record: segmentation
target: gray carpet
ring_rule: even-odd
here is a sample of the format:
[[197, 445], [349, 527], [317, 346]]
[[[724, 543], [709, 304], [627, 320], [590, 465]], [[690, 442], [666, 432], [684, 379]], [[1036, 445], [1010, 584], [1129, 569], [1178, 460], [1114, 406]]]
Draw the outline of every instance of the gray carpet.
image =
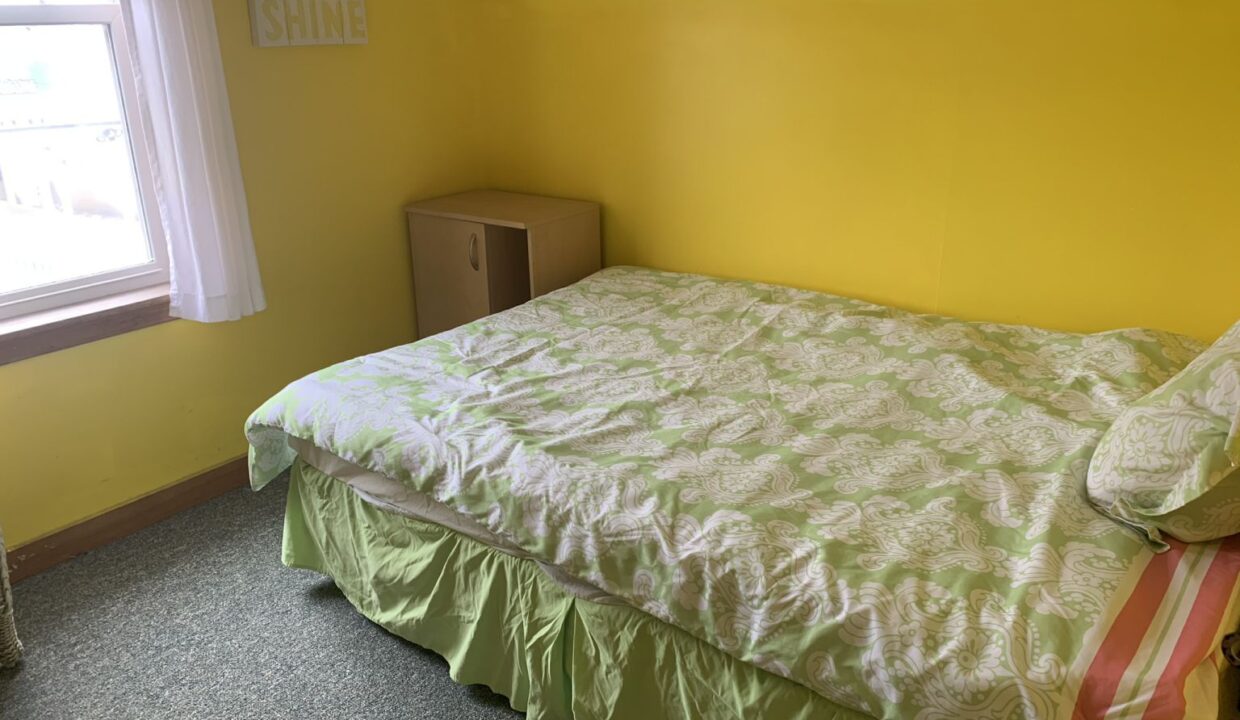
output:
[[447, 665], [439, 656], [392, 636], [357, 613], [330, 580], [313, 573], [284, 568], [279, 561], [283, 506], [287, 484], [279, 481], [258, 494], [242, 489], [16, 585], [14, 589], [18, 629], [28, 653], [18, 671], [0, 671], [0, 719], [9, 720], [204, 718], [297, 718], [453, 719], [519, 718], [504, 698], [480, 686], [459, 686], [449, 678]]

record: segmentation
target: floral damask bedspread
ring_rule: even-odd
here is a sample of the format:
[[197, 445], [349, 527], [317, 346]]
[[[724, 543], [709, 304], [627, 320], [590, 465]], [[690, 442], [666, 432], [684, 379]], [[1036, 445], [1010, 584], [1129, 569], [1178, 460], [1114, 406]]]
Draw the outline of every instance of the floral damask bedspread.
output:
[[881, 717], [1053, 717], [1071, 710], [1071, 667], [1147, 552], [1137, 538], [1091, 509], [1078, 491], [1096, 442], [1120, 409], [1161, 384], [1203, 349], [1186, 338], [1144, 329], [1080, 335], [911, 314], [850, 299], [770, 285], [617, 266], [524, 305], [422, 341], [338, 364], [293, 383], [257, 410], [248, 422], [253, 484], [259, 488], [292, 462], [291, 435], [428, 493], [534, 554], [747, 662], [802, 683], [833, 701]]

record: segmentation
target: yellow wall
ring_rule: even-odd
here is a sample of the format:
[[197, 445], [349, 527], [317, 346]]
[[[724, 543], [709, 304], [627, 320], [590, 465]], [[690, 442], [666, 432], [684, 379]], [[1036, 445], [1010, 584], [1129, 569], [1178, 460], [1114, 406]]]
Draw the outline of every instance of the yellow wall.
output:
[[605, 207], [606, 261], [785, 282], [924, 310], [1074, 329], [1150, 324], [1210, 339], [1240, 315], [1240, 81], [1240, 5], [1229, 0], [921, 0], [369, 0], [370, 45], [259, 50], [250, 47], [245, 0], [215, 0], [229, 87], [269, 310], [239, 323], [210, 325], [176, 322], [0, 368], [0, 522], [18, 545], [242, 454], [241, 421], [285, 382], [321, 366], [412, 338], [411, 286], [400, 205], [409, 199], [487, 185], [601, 200]]
[[606, 261], [769, 280], [876, 300], [914, 309], [1082, 331], [1145, 324], [1212, 339], [1240, 314], [1240, 2], [1219, 0], [1185, 3], [1151, 0], [490, 0], [483, 23], [496, 57], [488, 87], [506, 113], [486, 151], [489, 185], [599, 199], [605, 206]]
[[217, 0], [215, 6], [252, 223], [269, 309], [241, 322], [208, 325], [178, 321], [0, 368], [0, 521], [10, 545], [19, 545], [245, 453], [242, 422], [256, 406], [290, 380], [332, 362], [408, 341], [413, 337], [412, 291], [401, 204], [415, 198], [466, 189], [479, 173], [469, 119], [477, 89], [461, 79], [476, 76], [465, 44], [469, 25], [451, 2], [369, 1], [370, 43], [366, 46], [259, 49], [251, 47], [245, 0]]

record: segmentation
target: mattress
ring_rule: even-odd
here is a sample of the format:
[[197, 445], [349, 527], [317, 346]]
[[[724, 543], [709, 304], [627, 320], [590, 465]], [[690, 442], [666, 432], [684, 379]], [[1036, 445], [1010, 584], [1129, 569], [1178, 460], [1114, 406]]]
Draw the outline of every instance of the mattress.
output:
[[664, 718], [668, 720], [862, 720], [867, 717], [833, 703], [805, 687], [735, 659], [713, 647], [636, 609], [581, 599], [561, 588], [533, 561], [502, 552], [439, 525], [381, 509], [341, 482], [298, 460], [291, 471], [283, 548], [284, 564], [327, 574], [363, 615], [393, 633], [445, 657], [451, 677], [461, 683], [487, 685], [532, 720], [615, 720]]
[[434, 501], [490, 532], [495, 541], [763, 671], [790, 680], [843, 707], [876, 717], [1184, 717], [1195, 713], [1193, 686], [1233, 616], [1238, 553], [1232, 542], [1182, 546], [1157, 556], [1131, 534], [1091, 510], [1078, 489], [1097, 440], [1119, 411], [1166, 380], [1202, 349], [1194, 341], [1149, 329], [1078, 335], [906, 313], [844, 298], [780, 287], [629, 268], [611, 268], [575, 285], [447, 333], [328, 368], [292, 384], [254, 413], [247, 426], [255, 488], [292, 464], [298, 439]]
[[[1194, 563], [1184, 553], [1188, 546], [1180, 545], [1169, 554], [1154, 557], [1139, 579], [1146, 587], [1133, 589], [1132, 598], [1159, 596], [1166, 605], [1150, 615], [1149, 626], [1139, 627], [1139, 615], [1130, 609], [1124, 621], [1114, 621], [1107, 632], [1110, 642], [1089, 658], [1097, 685], [1091, 692], [1098, 698], [1085, 702], [1106, 711], [1097, 717], [1159, 717], [1159, 709], [1149, 710], [1157, 684], [1146, 681], [1148, 676], [1182, 679], [1183, 718], [1240, 718], [1234, 688], [1237, 671], [1226, 662], [1221, 649], [1221, 635], [1238, 627], [1240, 608], [1240, 582], [1214, 596], [1224, 607], [1216, 615], [1224, 620], [1201, 636], [1213, 639], [1213, 649], [1193, 668], [1176, 668], [1170, 656], [1160, 657], [1159, 649], [1167, 647], [1166, 639], [1203, 632], [1200, 628], [1189, 630], [1181, 613], [1205, 608], [1184, 602], [1164, 589], [1151, 590], [1148, 585], [1166, 577], [1166, 587], [1185, 587], [1184, 598], [1212, 597], [1200, 589], [1213, 563]], [[622, 600], [572, 577], [493, 534], [479, 523], [424, 494], [380, 474], [361, 468], [303, 440], [289, 439], [300, 460], [321, 473], [321, 478], [348, 486], [362, 501], [392, 514], [425, 522], [464, 536], [498, 552], [530, 562], [568, 595], [604, 605], [628, 605]], [[393, 632], [408, 634], [408, 618], [387, 618]], [[1140, 641], [1122, 645], [1119, 640], [1138, 637]], [[1131, 659], [1114, 657], [1121, 652], [1131, 652]]]
[[434, 524], [470, 538], [486, 546], [515, 557], [531, 561], [554, 582], [573, 596], [603, 604], [625, 604], [622, 600], [568, 574], [554, 565], [542, 561], [491, 531], [476, 520], [454, 510], [430, 496], [373, 471], [366, 470], [304, 440], [290, 438], [289, 443], [302, 460], [328, 477], [344, 483], [366, 502], [395, 514]]

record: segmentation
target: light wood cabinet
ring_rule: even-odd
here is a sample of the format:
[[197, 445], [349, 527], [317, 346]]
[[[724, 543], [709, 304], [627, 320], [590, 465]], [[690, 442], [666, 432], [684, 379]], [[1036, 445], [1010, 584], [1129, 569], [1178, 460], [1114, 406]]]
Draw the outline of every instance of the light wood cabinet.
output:
[[423, 338], [511, 307], [581, 279], [601, 268], [600, 208], [595, 203], [495, 191], [474, 191], [413, 203], [407, 207], [413, 265], [418, 336]]

